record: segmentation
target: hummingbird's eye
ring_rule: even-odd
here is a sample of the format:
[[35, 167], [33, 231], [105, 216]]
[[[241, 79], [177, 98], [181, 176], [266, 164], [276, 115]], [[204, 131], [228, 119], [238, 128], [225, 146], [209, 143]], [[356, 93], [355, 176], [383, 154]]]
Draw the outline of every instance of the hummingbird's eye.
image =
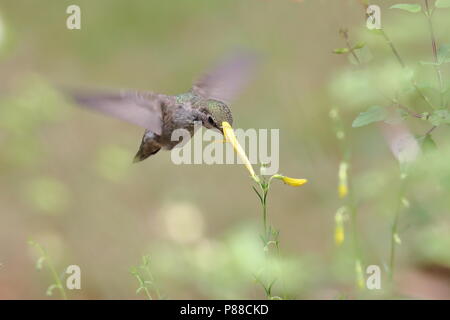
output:
[[208, 121], [210, 125], [215, 126], [215, 124], [214, 119], [210, 116], [208, 116]]

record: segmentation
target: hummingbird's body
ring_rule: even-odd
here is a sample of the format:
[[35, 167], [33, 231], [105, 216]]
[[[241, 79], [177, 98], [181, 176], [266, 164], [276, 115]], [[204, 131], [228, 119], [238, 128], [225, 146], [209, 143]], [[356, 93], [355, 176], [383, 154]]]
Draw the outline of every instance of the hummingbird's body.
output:
[[75, 101], [82, 106], [86, 106], [138, 125], [146, 129], [139, 149], [134, 159], [135, 162], [141, 161], [163, 149], [170, 150], [183, 140], [172, 140], [172, 132], [177, 129], [186, 129], [192, 137], [194, 133], [194, 126], [196, 122], [201, 122], [203, 126], [209, 129], [216, 129], [222, 132], [222, 122], [226, 121], [232, 125], [233, 120], [230, 109], [225, 102], [231, 99], [248, 79], [250, 63], [249, 57], [238, 56], [231, 59], [197, 81], [189, 92], [173, 96], [153, 93], [144, 91], [123, 91], [113, 94], [73, 95]]
[[[183, 140], [176, 140], [172, 139], [172, 134], [175, 129], [186, 129], [193, 137], [195, 122], [201, 122], [204, 127], [220, 129], [219, 123], [226, 121], [231, 124], [233, 120], [228, 106], [220, 101], [209, 99], [207, 100], [193, 93], [189, 92], [171, 97], [167, 97], [161, 106], [162, 120], [162, 131], [160, 135], [156, 134], [148, 129], [144, 133], [140, 147], [134, 159], [135, 162], [141, 161], [156, 153], [161, 149], [170, 150], [180, 143]], [[223, 120], [217, 123], [213, 120], [209, 120], [214, 112], [213, 110], [215, 103], [217, 106], [216, 112], [222, 113], [217, 117], [218, 121]]]

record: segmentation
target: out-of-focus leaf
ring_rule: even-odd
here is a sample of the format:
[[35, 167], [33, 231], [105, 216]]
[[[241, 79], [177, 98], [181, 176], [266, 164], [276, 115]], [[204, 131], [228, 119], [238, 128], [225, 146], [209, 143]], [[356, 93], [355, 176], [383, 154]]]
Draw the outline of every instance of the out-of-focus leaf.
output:
[[437, 146], [435, 142], [430, 134], [428, 134], [419, 138], [418, 139], [419, 143], [424, 154], [429, 154], [427, 153], [433, 152], [437, 150]]
[[117, 182], [121, 180], [126, 177], [127, 171], [130, 167], [131, 163], [130, 156], [130, 152], [123, 148], [117, 145], [107, 145], [99, 150], [95, 164], [95, 168], [98, 174], [104, 178], [114, 182]]
[[43, 263], [44, 263], [46, 258], [43, 256], [41, 256], [37, 261], [35, 267], [36, 265], [36, 269], [41, 270], [43, 267]]
[[337, 54], [341, 54], [348, 53], [349, 51], [349, 49], [347, 48], [337, 48], [333, 50], [333, 53]]
[[330, 90], [334, 103], [349, 109], [360, 110], [361, 106], [370, 106], [379, 95], [373, 88], [373, 80], [372, 82], [373, 73], [367, 68], [360, 68], [356, 70], [351, 70], [349, 67], [347, 70], [337, 73], [332, 80], [330, 87]]
[[65, 116], [67, 109], [63, 107], [65, 104], [63, 97], [47, 83], [42, 79], [36, 76], [33, 76], [26, 79], [24, 88], [16, 95], [0, 100], [0, 128], [17, 135], [23, 134], [29, 132], [34, 133], [36, 129], [47, 123], [56, 122]]
[[400, 92], [404, 92], [408, 90], [412, 87], [411, 81], [415, 73], [413, 68], [402, 68], [397, 62], [392, 60], [388, 63], [375, 67], [371, 68], [371, 82], [372, 86], [371, 90], [379, 93], [377, 94], [383, 93], [384, 96], [389, 96], [393, 97], [397, 96]]
[[445, 266], [450, 267], [450, 250], [448, 250], [450, 243], [450, 235], [445, 225], [441, 225], [440, 227], [431, 227], [420, 232], [416, 240], [418, 252], [419, 257], [427, 261], [436, 263]]
[[34, 208], [45, 213], [52, 214], [59, 214], [66, 209], [69, 201], [69, 192], [64, 184], [58, 180], [48, 177], [43, 177], [32, 180], [27, 186], [25, 194], [27, 200]]
[[54, 290], [58, 288], [59, 288], [59, 286], [55, 284], [53, 284], [49, 286], [46, 291], [46, 295], [48, 296], [52, 296]]
[[421, 11], [422, 10], [421, 5], [417, 4], [397, 4], [392, 6], [391, 5], [390, 9], [398, 9], [410, 12], [411, 13], [417, 13]]
[[446, 63], [450, 62], [450, 45], [446, 44], [440, 46], [437, 54], [438, 60], [438, 64]]
[[358, 42], [352, 49], [357, 50], [355, 49], [360, 49], [364, 47], [365, 47], [366, 43], [362, 41]]
[[435, 5], [435, 7], [440, 8], [450, 8], [450, 0], [436, 0]]
[[360, 127], [376, 122], [383, 121], [388, 117], [388, 113], [386, 109], [384, 107], [376, 106], [371, 106], [367, 111], [360, 113], [352, 123], [352, 127], [357, 128], [355, 127]]
[[439, 109], [441, 110], [436, 110], [429, 116], [428, 120], [432, 125], [437, 126], [438, 126], [442, 124], [450, 124], [450, 111], [446, 109]]
[[400, 75], [403, 81], [411, 81], [413, 79], [414, 75], [414, 70], [412, 68], [406, 67], [400, 71]]
[[[417, 88], [419, 88], [420, 92], [425, 96], [431, 101], [439, 101], [440, 97], [440, 93], [438, 89], [428, 82], [425, 82], [417, 84]], [[422, 119], [426, 119], [425, 117]]]

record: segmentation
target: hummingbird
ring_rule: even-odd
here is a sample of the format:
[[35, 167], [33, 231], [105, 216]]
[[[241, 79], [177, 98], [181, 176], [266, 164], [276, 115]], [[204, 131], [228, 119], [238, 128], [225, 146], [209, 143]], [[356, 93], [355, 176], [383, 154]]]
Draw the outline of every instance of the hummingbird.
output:
[[253, 55], [246, 53], [239, 53], [225, 59], [214, 68], [200, 76], [188, 92], [175, 95], [169, 95], [137, 90], [121, 90], [114, 92], [105, 92], [87, 93], [73, 92], [69, 94], [76, 104], [111, 116], [139, 126], [145, 129], [140, 145], [133, 162], [140, 162], [155, 154], [162, 149], [171, 150], [184, 139], [171, 140], [172, 132], [177, 129], [186, 129], [192, 138], [194, 131], [194, 123], [199, 122], [204, 128], [217, 130], [223, 134], [222, 123], [227, 121], [231, 126], [234, 122], [229, 104], [240, 92], [249, 81], [254, 70], [255, 60]]

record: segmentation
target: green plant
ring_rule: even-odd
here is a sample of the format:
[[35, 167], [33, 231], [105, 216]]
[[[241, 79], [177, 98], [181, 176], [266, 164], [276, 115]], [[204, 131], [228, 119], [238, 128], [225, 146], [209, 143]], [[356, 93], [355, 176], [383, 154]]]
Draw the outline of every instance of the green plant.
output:
[[362, 258], [361, 251], [359, 247], [359, 240], [357, 222], [357, 207], [355, 203], [355, 198], [349, 173], [351, 160], [351, 147], [347, 137], [347, 133], [338, 108], [334, 107], [330, 111], [329, 115], [333, 123], [334, 131], [339, 144], [339, 149], [341, 153], [341, 160], [338, 171], [338, 195], [342, 202], [335, 215], [335, 230], [334, 239], [337, 246], [341, 246], [345, 238], [345, 222], [350, 219], [351, 229], [351, 238], [354, 256], [355, 276], [355, 282], [358, 288], [363, 288], [364, 284], [362, 272]]
[[53, 292], [56, 288], [60, 293], [62, 299], [67, 300], [68, 298], [63, 284], [61, 278], [58, 274], [55, 267], [46, 250], [42, 245], [32, 240], [28, 240], [28, 244], [33, 247], [37, 250], [39, 254], [39, 258], [36, 262], [36, 267], [38, 270], [42, 270], [45, 264], [49, 270], [54, 282], [48, 287], [46, 291], [46, 295], [51, 296], [53, 295]]
[[[422, 75], [418, 76], [415, 69], [407, 65], [396, 47], [384, 28], [371, 30], [372, 34], [379, 36], [392, 53], [400, 68], [399, 70], [388, 70], [388, 72], [364, 61], [362, 51], [367, 45], [363, 42], [358, 42], [355, 46], [351, 42], [347, 29], [341, 29], [339, 33], [345, 41], [346, 47], [333, 50], [335, 54], [348, 54], [350, 59], [361, 71], [359, 81], [368, 83], [367, 89], [373, 91], [370, 95], [366, 93], [367, 96], [381, 98], [386, 101], [368, 107], [366, 111], [360, 113], [353, 122], [352, 127], [357, 128], [378, 122], [384, 131], [389, 131], [386, 125], [390, 126], [406, 137], [413, 136], [402, 123], [410, 119], [418, 120], [423, 123], [428, 123], [428, 129], [423, 133], [418, 135], [413, 139], [405, 139], [401, 142], [399, 137], [391, 134], [385, 134], [392, 151], [400, 166], [399, 173], [400, 185], [397, 198], [397, 206], [394, 212], [390, 235], [389, 261], [387, 265], [391, 280], [393, 278], [395, 266], [396, 248], [401, 242], [398, 229], [401, 211], [408, 206], [408, 201], [405, 197], [407, 186], [406, 181], [410, 173], [409, 167], [417, 158], [415, 150], [416, 146], [436, 146], [431, 135], [438, 128], [450, 124], [450, 111], [448, 107], [448, 95], [449, 88], [446, 87], [442, 69], [444, 65], [450, 62], [450, 44], [439, 45], [435, 34], [432, 17], [436, 10], [442, 8], [450, 8], [450, 0], [436, 0], [433, 7], [428, 0], [424, 0], [422, 4], [398, 4], [391, 6], [391, 9], [397, 9], [413, 14], [422, 13], [426, 19], [431, 46], [432, 61], [419, 61], [418, 66], [429, 66], [433, 68], [438, 83], [434, 85]], [[435, 90], [438, 94], [434, 98], [426, 89]]]
[[139, 284], [137, 291], [136, 289], [136, 294], [143, 292], [149, 300], [153, 300], [153, 295], [152, 297], [151, 291], [155, 292], [157, 299], [162, 299], [162, 297], [158, 287], [155, 284], [154, 278], [152, 272], [150, 268], [150, 264], [151, 260], [149, 255], [143, 255], [142, 258], [141, 265], [135, 266], [130, 269], [130, 273], [135, 277]]
[[[223, 125], [225, 138], [229, 141], [247, 168], [254, 183], [256, 183], [258, 188], [251, 186], [259, 198], [262, 210], [263, 228], [263, 233], [260, 238], [263, 242], [263, 249], [268, 255], [272, 244], [275, 248], [277, 257], [280, 257], [279, 246], [279, 231], [273, 228], [268, 222], [267, 201], [270, 188], [273, 179], [281, 180], [286, 184], [292, 186], [297, 187], [307, 183], [307, 179], [298, 179], [285, 176], [277, 173], [269, 177], [265, 176], [265, 166], [261, 165], [261, 174], [257, 176], [254, 170], [244, 151], [237, 140], [233, 130], [228, 123], [224, 122]], [[256, 282], [262, 285], [268, 299], [280, 299], [280, 297], [272, 295], [272, 288], [277, 279], [270, 279], [267, 284], [259, 277], [255, 276]]]

